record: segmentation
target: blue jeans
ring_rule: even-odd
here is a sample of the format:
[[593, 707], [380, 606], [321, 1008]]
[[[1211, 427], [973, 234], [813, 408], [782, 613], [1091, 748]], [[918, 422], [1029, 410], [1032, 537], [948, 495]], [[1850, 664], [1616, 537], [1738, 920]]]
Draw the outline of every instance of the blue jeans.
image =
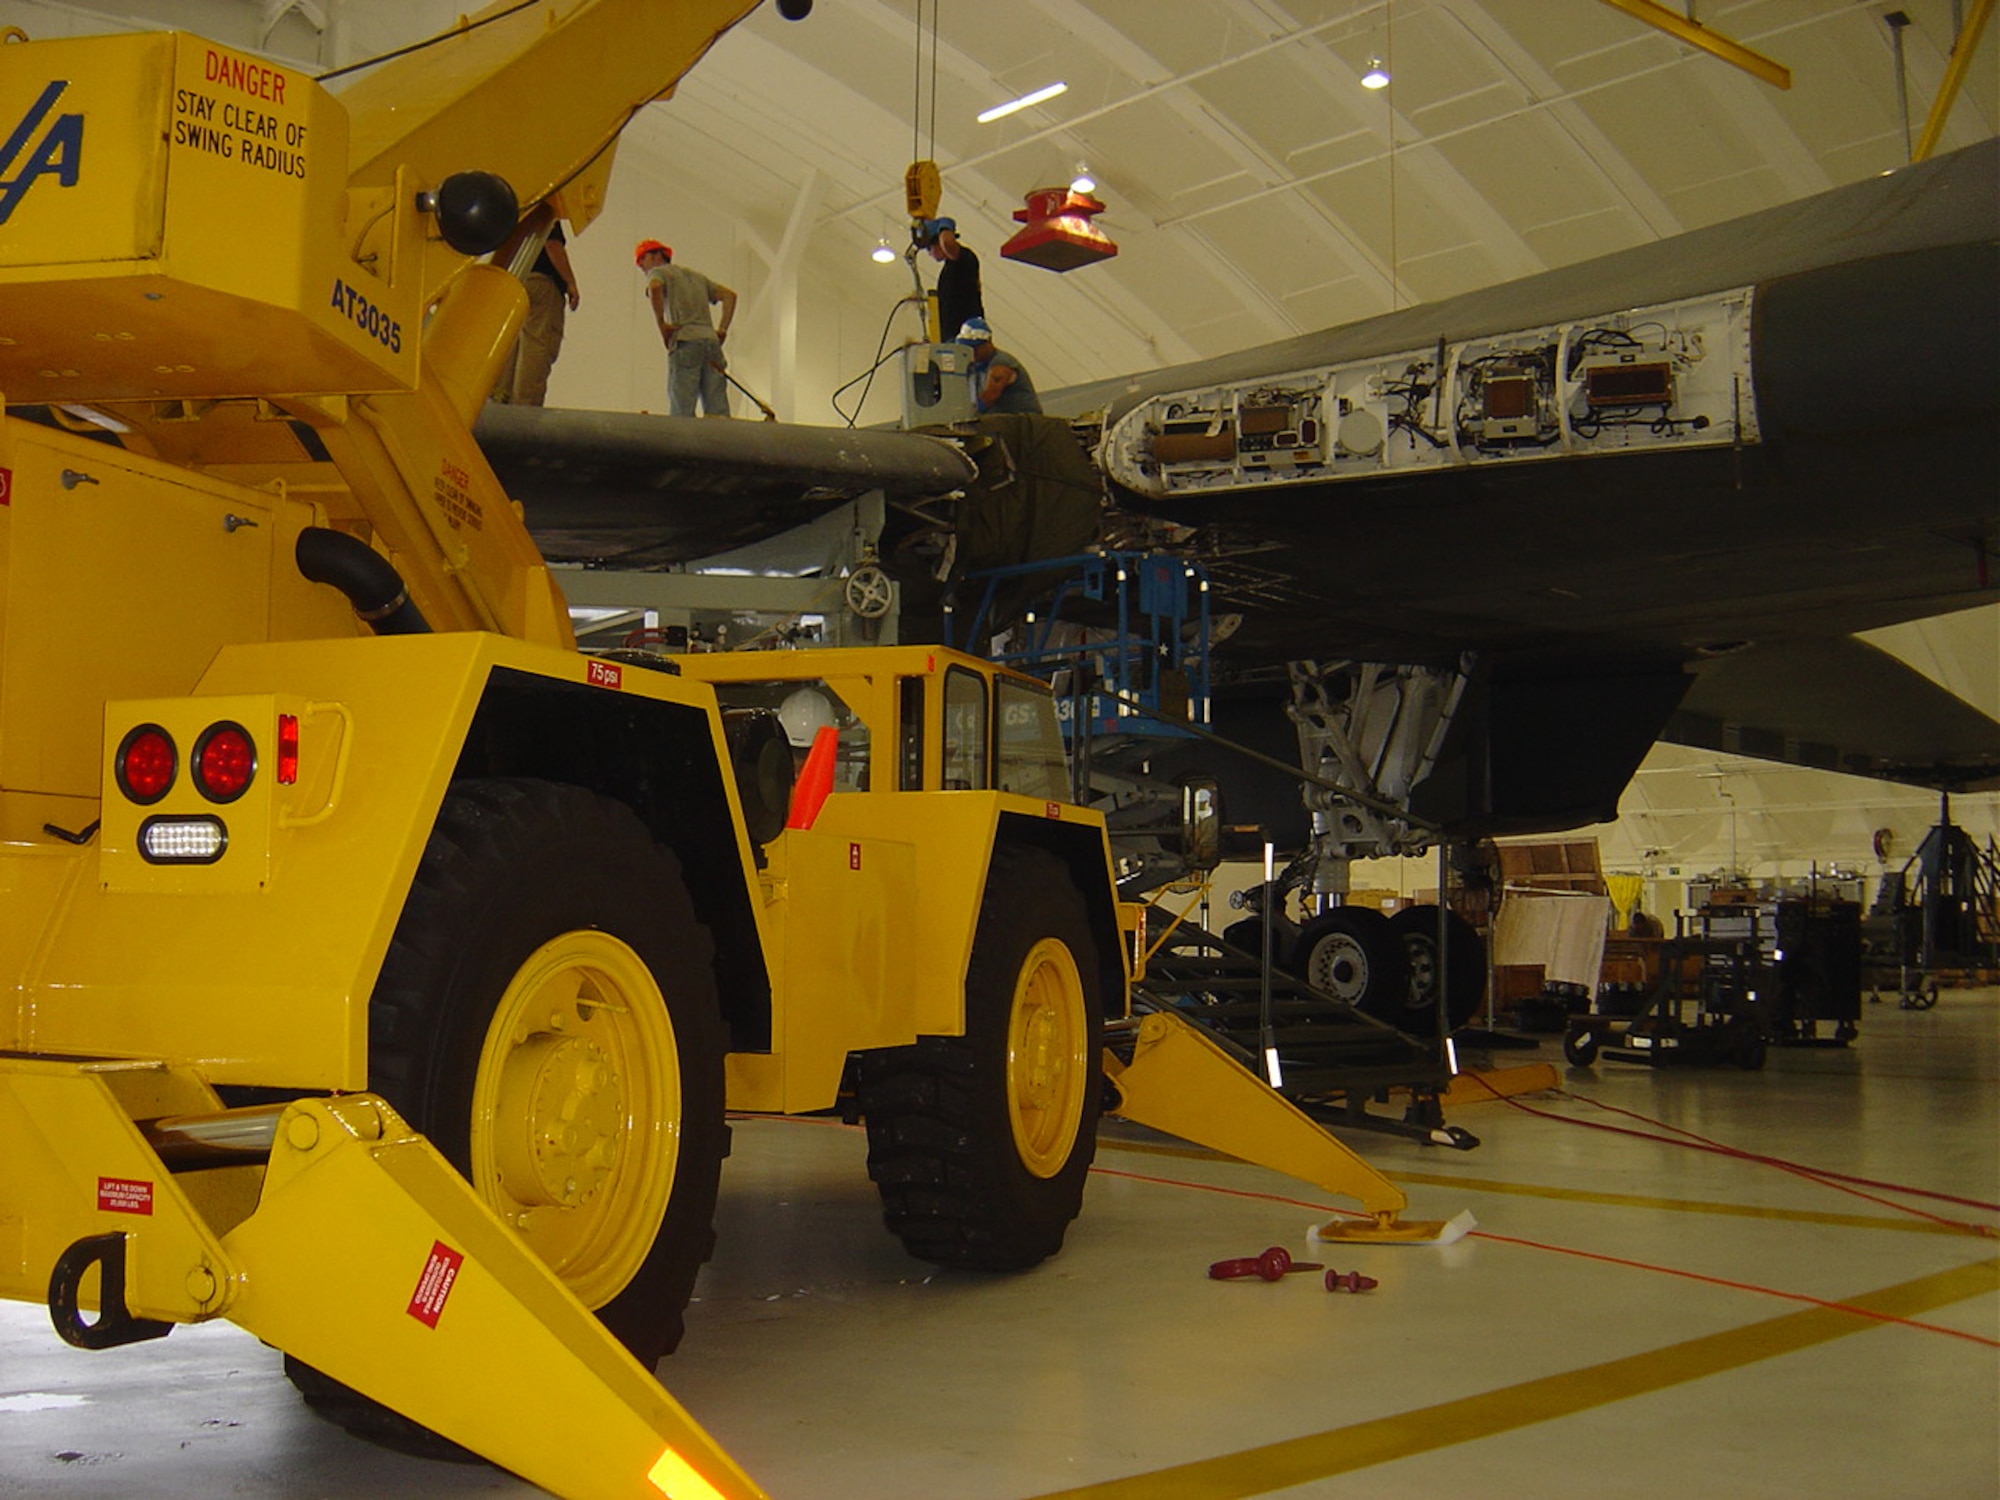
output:
[[714, 340], [677, 339], [668, 352], [668, 380], [669, 414], [676, 416], [695, 416], [698, 396], [702, 411], [711, 416], [730, 416], [729, 394], [723, 372], [725, 364], [722, 346]]

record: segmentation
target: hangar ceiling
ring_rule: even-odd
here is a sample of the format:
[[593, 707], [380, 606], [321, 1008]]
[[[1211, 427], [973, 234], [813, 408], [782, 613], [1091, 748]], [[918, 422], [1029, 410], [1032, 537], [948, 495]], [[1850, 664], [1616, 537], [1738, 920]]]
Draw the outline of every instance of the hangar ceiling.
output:
[[[1675, 0], [1670, 8], [1787, 66], [1793, 85], [1781, 91], [1598, 0], [821, 0], [806, 22], [786, 23], [768, 3], [720, 42], [670, 100], [644, 109], [622, 146], [621, 168], [710, 269], [750, 293], [764, 277], [811, 276], [809, 299], [888, 308], [908, 274], [867, 259], [879, 238], [905, 243], [901, 173], [915, 155], [934, 157], [944, 172], [944, 207], [985, 262], [989, 314], [1046, 389], [1218, 353], [1474, 289], [1784, 202], [1898, 165], [1944, 78], [1962, 0]], [[39, 36], [116, 24], [179, 25], [319, 71], [375, 54], [454, 24], [459, 8], [432, 0], [132, 0], [105, 7], [4, 0], [0, 16]], [[1097, 181], [1118, 258], [1061, 276], [998, 258], [1026, 191], [1069, 180], [1083, 162]], [[2000, 26], [1987, 28], [1938, 148], [1947, 151], [2000, 130]], [[1061, 96], [985, 125], [978, 112], [1055, 81], [1068, 84]], [[1373, 93], [1359, 79], [1378, 57], [1392, 81]], [[801, 420], [829, 420], [817, 395], [799, 402]], [[1898, 35], [1908, 108], [1898, 100]]]
[[[701, 194], [729, 197], [772, 244], [807, 179], [819, 177], [814, 256], [847, 258], [865, 276], [865, 253], [884, 233], [900, 244], [901, 168], [918, 144], [943, 167], [946, 207], [985, 258], [991, 310], [1052, 386], [1209, 355], [1443, 297], [1725, 219], [1890, 168], [1906, 158], [1887, 6], [1824, 0], [1752, 0], [1699, 6], [1702, 22], [1790, 65], [1794, 85], [1783, 92], [1592, 0], [938, 0], [935, 111], [913, 0], [823, 0], [807, 23], [786, 26], [767, 8], [716, 49], [669, 104], [648, 113], [646, 143], [681, 164]], [[1063, 276], [996, 261], [1026, 190], [1067, 181], [1081, 161], [1097, 181], [1119, 258]], [[1914, 130], [1945, 73], [1954, 5], [1934, 0], [1904, 7], [1903, 49]], [[1991, 36], [1942, 144], [1948, 149], [1994, 133], [2000, 80]], [[987, 125], [977, 112], [1057, 80], [1064, 95]], [[1393, 81], [1372, 93], [1359, 78], [1379, 56]]]

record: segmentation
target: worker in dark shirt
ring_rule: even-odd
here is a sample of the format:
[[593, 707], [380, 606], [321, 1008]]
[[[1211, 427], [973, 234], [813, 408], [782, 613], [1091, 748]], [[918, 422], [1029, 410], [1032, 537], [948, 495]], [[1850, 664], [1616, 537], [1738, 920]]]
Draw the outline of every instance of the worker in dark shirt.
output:
[[958, 331], [957, 342], [971, 347], [973, 360], [969, 373], [976, 410], [980, 413], [1042, 413], [1042, 407], [1030, 376], [1018, 359], [994, 346], [990, 328], [981, 317], [967, 321]]
[[[550, 220], [546, 240], [536, 261], [523, 279], [529, 302], [528, 314], [511, 355], [503, 366], [489, 398], [496, 402], [539, 406], [544, 403], [549, 377], [562, 345], [567, 310], [575, 310], [580, 301], [576, 278], [567, 255], [562, 222]], [[504, 267], [513, 244], [537, 226], [536, 219], [547, 212], [544, 206], [524, 220], [514, 239], [494, 259]]]
[[941, 338], [951, 339], [967, 321], [985, 316], [978, 258], [971, 250], [960, 243], [956, 234], [955, 221], [947, 217], [923, 220], [918, 229], [918, 241], [940, 265], [937, 281], [938, 325]]

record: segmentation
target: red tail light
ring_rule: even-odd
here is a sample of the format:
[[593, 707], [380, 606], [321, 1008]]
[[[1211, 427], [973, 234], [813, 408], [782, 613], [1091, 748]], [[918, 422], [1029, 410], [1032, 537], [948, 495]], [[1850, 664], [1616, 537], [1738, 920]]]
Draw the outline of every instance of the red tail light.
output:
[[205, 730], [195, 746], [193, 771], [197, 787], [209, 801], [227, 803], [241, 796], [251, 783], [257, 767], [255, 747], [248, 733], [240, 724], [222, 720]]
[[299, 716], [281, 713], [278, 717], [276, 779], [280, 785], [296, 785], [299, 769]]
[[141, 805], [149, 805], [160, 800], [172, 786], [178, 767], [178, 755], [173, 740], [162, 727], [151, 723], [140, 725], [129, 731], [120, 745], [115, 762], [115, 777], [120, 788], [129, 799]]

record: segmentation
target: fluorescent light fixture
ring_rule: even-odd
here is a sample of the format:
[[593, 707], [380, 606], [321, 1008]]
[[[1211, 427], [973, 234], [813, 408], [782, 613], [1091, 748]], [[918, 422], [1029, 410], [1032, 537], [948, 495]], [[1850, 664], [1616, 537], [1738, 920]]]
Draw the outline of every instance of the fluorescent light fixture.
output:
[[1013, 100], [986, 110], [976, 117], [978, 123], [988, 123], [1060, 95], [1067, 90], [1067, 83], [1059, 81]]
[[1379, 90], [1386, 87], [1391, 82], [1391, 76], [1381, 58], [1371, 57], [1367, 70], [1360, 79], [1362, 86], [1370, 90]]
[[1265, 1051], [1265, 1060], [1267, 1076], [1270, 1087], [1276, 1091], [1283, 1088], [1283, 1073], [1278, 1049], [1274, 1046], [1266, 1046]]
[[878, 244], [871, 252], [871, 259], [878, 263], [885, 264], [892, 263], [896, 258], [896, 253], [886, 238], [878, 239]]

